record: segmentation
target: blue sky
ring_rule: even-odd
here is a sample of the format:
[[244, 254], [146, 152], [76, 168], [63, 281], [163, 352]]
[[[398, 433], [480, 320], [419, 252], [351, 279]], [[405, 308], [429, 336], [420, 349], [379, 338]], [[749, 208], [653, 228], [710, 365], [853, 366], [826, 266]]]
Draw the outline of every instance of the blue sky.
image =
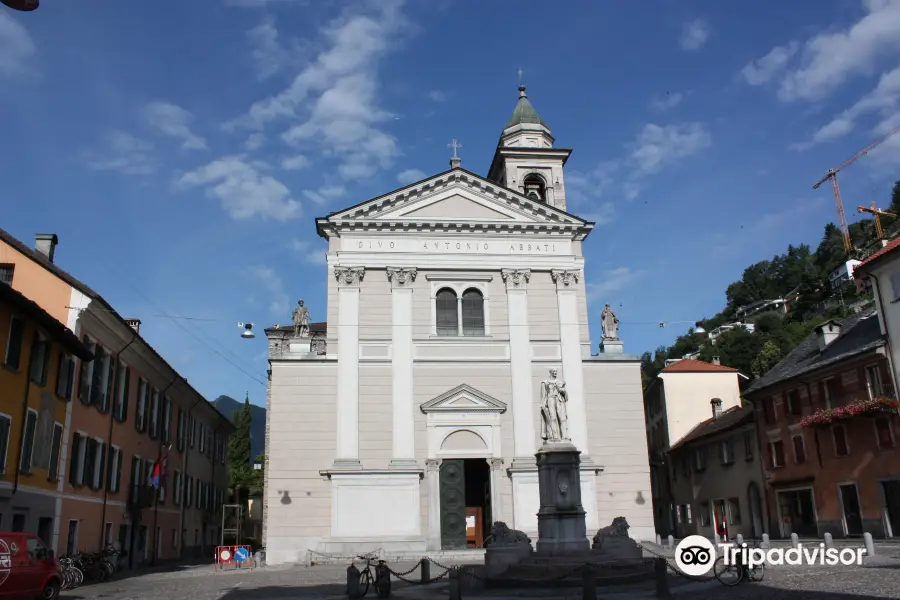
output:
[[[485, 174], [500, 132], [516, 101], [517, 69], [523, 68], [530, 98], [562, 147], [575, 149], [566, 169], [570, 211], [598, 223], [585, 248], [594, 340], [599, 341], [599, 312], [606, 301], [616, 307], [627, 351], [637, 354], [669, 342], [693, 320], [716, 313], [724, 303], [724, 288], [750, 264], [783, 251], [788, 243], [817, 243], [835, 213], [830, 191], [810, 189], [818, 177], [900, 121], [900, 2], [887, 0], [714, 3], [684, 1], [567, 3], [564, 11], [538, 2], [486, 3], [469, 0], [343, 2], [290, 0], [208, 0], [193, 2], [46, 2], [33, 14], [0, 10], [0, 128], [2, 227], [29, 243], [35, 232], [59, 233], [58, 263], [103, 294], [124, 316], [141, 318], [144, 336], [210, 399], [222, 393], [264, 404], [265, 342], [240, 340], [236, 322], [287, 323], [292, 305], [302, 296], [316, 321], [325, 315], [324, 241], [315, 235], [314, 218], [387, 192], [424, 175], [446, 170], [451, 138], [460, 140], [464, 168]], [[849, 217], [874, 196], [884, 206], [892, 180], [900, 178], [900, 135], [847, 170], [840, 179]]]

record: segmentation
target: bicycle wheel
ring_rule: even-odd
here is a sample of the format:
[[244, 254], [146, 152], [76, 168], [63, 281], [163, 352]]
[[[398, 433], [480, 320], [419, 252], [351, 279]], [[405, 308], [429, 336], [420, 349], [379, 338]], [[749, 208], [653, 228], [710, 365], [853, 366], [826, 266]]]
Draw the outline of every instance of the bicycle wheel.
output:
[[716, 560], [713, 566], [714, 576], [719, 582], [727, 586], [734, 586], [740, 583], [743, 575], [743, 571], [739, 564], [725, 564], [725, 556], [719, 556]]
[[760, 565], [755, 565], [752, 569], [748, 570], [749, 581], [754, 582], [760, 582], [764, 579], [765, 573], [765, 563], [758, 564]]
[[73, 570], [75, 582], [75, 587], [82, 585], [84, 580], [84, 573], [78, 568], [74, 566]]
[[361, 572], [359, 582], [359, 589], [360, 597], [365, 596], [369, 588], [372, 578], [371, 572], [367, 568]]

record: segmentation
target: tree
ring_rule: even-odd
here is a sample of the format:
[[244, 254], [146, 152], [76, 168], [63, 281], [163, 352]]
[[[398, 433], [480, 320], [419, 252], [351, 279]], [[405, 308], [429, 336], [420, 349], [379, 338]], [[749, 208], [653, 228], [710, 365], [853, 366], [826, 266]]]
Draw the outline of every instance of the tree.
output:
[[232, 420], [236, 430], [229, 438], [228, 450], [229, 476], [231, 485], [234, 491], [235, 498], [237, 498], [239, 488], [246, 487], [253, 484], [254, 475], [251, 463], [251, 438], [250, 431], [252, 419], [250, 402], [247, 396], [243, 407], [233, 415]]
[[753, 360], [751, 364], [751, 372], [755, 378], [759, 378], [775, 365], [783, 358], [781, 350], [775, 342], [771, 340], [767, 340], [763, 345], [759, 353]]

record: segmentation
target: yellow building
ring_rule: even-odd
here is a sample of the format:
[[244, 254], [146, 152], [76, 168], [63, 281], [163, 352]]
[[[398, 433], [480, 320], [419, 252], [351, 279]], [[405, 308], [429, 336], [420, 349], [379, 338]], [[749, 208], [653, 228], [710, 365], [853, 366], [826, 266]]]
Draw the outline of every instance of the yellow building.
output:
[[70, 398], [75, 375], [74, 357], [88, 361], [93, 360], [93, 354], [71, 331], [35, 303], [8, 285], [0, 282], [0, 531], [35, 531], [46, 543], [52, 539], [54, 522], [60, 510], [57, 488], [63, 469], [60, 464], [60, 457], [65, 438], [66, 405]]

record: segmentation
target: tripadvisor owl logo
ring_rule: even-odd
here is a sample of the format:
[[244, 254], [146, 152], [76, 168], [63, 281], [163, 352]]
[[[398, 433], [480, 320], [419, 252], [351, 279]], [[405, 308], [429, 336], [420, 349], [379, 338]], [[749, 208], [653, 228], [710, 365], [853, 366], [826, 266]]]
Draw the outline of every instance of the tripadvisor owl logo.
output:
[[676, 565], [684, 574], [692, 576], [700, 576], [710, 571], [717, 556], [716, 549], [712, 542], [707, 538], [697, 535], [692, 535], [683, 539], [677, 546], [675, 550], [675, 557]]

